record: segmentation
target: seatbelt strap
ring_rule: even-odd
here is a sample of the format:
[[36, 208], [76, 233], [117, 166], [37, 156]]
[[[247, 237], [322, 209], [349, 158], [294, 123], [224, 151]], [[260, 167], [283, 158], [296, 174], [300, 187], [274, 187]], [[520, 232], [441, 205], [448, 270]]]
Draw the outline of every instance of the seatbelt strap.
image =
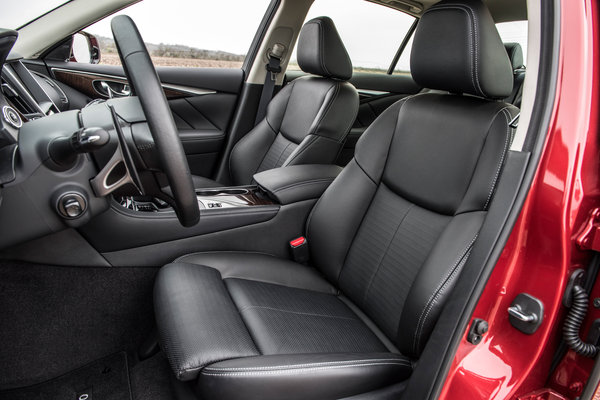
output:
[[282, 44], [276, 43], [270, 51], [268, 56], [269, 58], [269, 63], [265, 65], [266, 71], [265, 79], [257, 112], [255, 122], [255, 126], [265, 117], [267, 106], [272, 98], [277, 77], [277, 74], [281, 72], [281, 68], [280, 64], [285, 48]]

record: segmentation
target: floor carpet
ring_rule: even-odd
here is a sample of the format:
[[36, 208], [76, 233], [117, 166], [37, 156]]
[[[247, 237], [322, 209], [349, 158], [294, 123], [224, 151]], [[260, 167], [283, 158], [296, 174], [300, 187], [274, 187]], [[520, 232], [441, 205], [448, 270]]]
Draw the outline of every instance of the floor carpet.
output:
[[154, 327], [152, 299], [152, 289], [157, 268], [83, 268], [61, 267], [2, 261], [0, 265], [0, 344], [0, 390], [36, 385], [75, 370], [111, 354], [123, 351], [133, 355]]
[[98, 399], [105, 400], [131, 400], [131, 394], [127, 362], [127, 356], [123, 351], [77, 369], [69, 373], [43, 383], [23, 388], [0, 392], [0, 400], [77, 400], [81, 399], [90, 400]]

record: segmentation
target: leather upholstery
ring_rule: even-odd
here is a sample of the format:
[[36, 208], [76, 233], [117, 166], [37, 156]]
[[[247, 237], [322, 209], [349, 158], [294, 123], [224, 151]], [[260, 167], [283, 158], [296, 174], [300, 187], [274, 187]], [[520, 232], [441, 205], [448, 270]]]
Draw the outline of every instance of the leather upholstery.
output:
[[449, 91], [453, 93], [466, 93], [488, 98], [502, 99], [508, 96], [512, 87], [512, 75], [509, 61], [489, 11], [480, 0], [466, 0], [460, 1], [444, 0], [428, 9], [423, 15], [416, 29], [411, 56], [411, 73], [414, 80], [420, 85], [427, 88]]
[[[358, 110], [359, 98], [356, 89], [349, 83], [344, 81], [352, 76], [352, 66], [342, 42], [332, 21], [326, 17], [320, 17], [307, 22], [301, 31], [298, 47], [298, 63], [304, 71], [320, 76], [308, 76], [297, 79], [283, 88], [269, 103], [265, 118], [258, 124], [235, 145], [231, 153], [229, 163], [231, 180], [234, 185], [250, 184], [255, 173], [284, 166], [303, 164], [333, 164], [356, 117]], [[202, 181], [197, 181], [198, 185], [204, 185]]]
[[[231, 301], [224, 283], [218, 271], [211, 268], [199, 268], [195, 265], [179, 263], [167, 266], [161, 269], [157, 277], [154, 291], [155, 303], [155, 311], [162, 347], [168, 356], [177, 378], [184, 380], [194, 379], [205, 365], [225, 359], [260, 355], [235, 306]], [[183, 314], [174, 310], [186, 310]], [[207, 323], [207, 321], [215, 321], [218, 323]]]
[[318, 271], [311, 267], [301, 266], [294, 262], [277, 258], [267, 254], [242, 252], [203, 252], [194, 253], [178, 258], [177, 262], [202, 265], [209, 265], [214, 269], [218, 270], [222, 279], [243, 279], [301, 289], [308, 289], [319, 292], [331, 294], [338, 294], [337, 290], [326, 281]]
[[286, 399], [290, 400], [319, 399], [336, 399], [352, 395], [359, 392], [373, 390], [407, 378], [411, 370], [410, 361], [405, 357], [388, 353], [363, 354], [349, 353], [320, 355], [316, 354], [307, 354], [263, 356], [229, 360], [214, 364], [204, 369], [199, 378], [197, 385], [202, 398], [234, 399], [240, 397], [240, 393], [244, 393], [244, 398], [250, 400]]
[[309, 164], [284, 167], [274, 170], [268, 170], [254, 175], [254, 180], [268, 195], [279, 203], [283, 205], [310, 199], [315, 199], [320, 197], [325, 190], [337, 176], [341, 172], [342, 168], [336, 165]]
[[513, 42], [504, 43], [505, 48], [509, 56], [511, 63], [513, 71], [524, 67], [524, 59], [523, 52], [522, 48], [519, 43]]
[[[187, 380], [198, 375], [197, 388], [203, 399], [230, 398], [337, 398], [370, 391], [408, 379], [412, 363], [419, 357], [471, 251], [487, 213], [513, 134], [508, 122], [519, 112], [513, 105], [477, 97], [443, 93], [427, 93], [404, 98], [388, 109], [370, 125], [357, 144], [355, 156], [319, 199], [308, 220], [306, 234], [310, 248], [311, 267], [262, 255], [239, 253], [212, 253], [187, 256], [160, 270], [155, 297], [161, 339], [175, 373]], [[239, 343], [224, 350], [220, 361], [215, 342], [230, 340], [230, 333], [211, 342], [204, 333], [227, 329], [240, 335]], [[220, 300], [224, 290], [229, 296], [228, 305], [216, 305], [225, 312], [206, 315], [206, 304]], [[456, 16], [455, 7], [424, 15], [425, 24], [447, 14], [452, 21]], [[230, 310], [237, 309], [245, 330], [241, 329]], [[193, 333], [199, 319], [204, 318], [204, 331]], [[171, 296], [188, 298], [180, 304], [166, 299]], [[480, 4], [470, 0], [464, 4], [481, 10]], [[187, 292], [195, 284], [198, 288], [194, 295]], [[480, 19], [482, 24], [493, 24], [492, 19]], [[192, 276], [194, 267], [202, 272]], [[188, 323], [193, 327], [180, 333]], [[208, 278], [210, 283], [195, 281]], [[246, 342], [249, 335], [254, 347]]]
[[[438, 94], [422, 94], [402, 100], [384, 112], [367, 130], [357, 145], [355, 157], [325, 192], [313, 210], [307, 229], [313, 264], [363, 311], [390, 337], [405, 355], [418, 357], [440, 310], [445, 296], [451, 288], [482, 221], [494, 191], [513, 133], [508, 124], [518, 111], [514, 106], [473, 97]], [[447, 186], [435, 176], [435, 171], [455, 185]], [[422, 337], [414, 344], [405, 338]], [[445, 111], [457, 113], [450, 117]], [[463, 106], [454, 109], [455, 103]]]
[[251, 183], [253, 175], [258, 172], [289, 165], [308, 164], [332, 164], [340, 150], [354, 120], [358, 109], [358, 95], [355, 89], [350, 83], [318, 77], [310, 76], [297, 79], [285, 87], [273, 98], [268, 107], [265, 119], [238, 142], [232, 151], [230, 162], [230, 169], [233, 183], [238, 185]]
[[352, 76], [352, 64], [335, 26], [332, 20], [327, 17], [319, 17], [306, 22], [299, 35], [297, 61], [301, 69], [305, 72], [325, 77], [343, 80], [349, 80]]
[[513, 88], [511, 93], [508, 97], [504, 99], [505, 102], [510, 103], [520, 108], [522, 99], [522, 92], [526, 71], [524, 63], [523, 52], [519, 43], [504, 43], [505, 47], [511, 61], [513, 72]]
[[192, 176], [194, 185], [195, 188], [209, 188], [222, 187], [222, 185], [215, 181], [204, 177], [194, 175]]

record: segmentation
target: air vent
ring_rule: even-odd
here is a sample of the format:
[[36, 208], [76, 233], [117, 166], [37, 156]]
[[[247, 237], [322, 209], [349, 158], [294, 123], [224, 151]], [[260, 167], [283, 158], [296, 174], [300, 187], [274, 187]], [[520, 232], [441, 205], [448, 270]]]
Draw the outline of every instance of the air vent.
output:
[[3, 79], [0, 80], [1, 84], [2, 92], [6, 98], [11, 104], [15, 108], [23, 115], [27, 115], [36, 113], [36, 111], [24, 101], [10, 84]]

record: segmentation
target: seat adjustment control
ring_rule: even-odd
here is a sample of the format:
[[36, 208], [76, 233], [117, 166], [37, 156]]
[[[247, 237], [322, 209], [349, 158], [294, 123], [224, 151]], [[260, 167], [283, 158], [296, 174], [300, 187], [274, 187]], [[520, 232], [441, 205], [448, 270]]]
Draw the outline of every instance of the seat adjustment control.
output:
[[61, 195], [57, 204], [57, 210], [60, 215], [65, 218], [69, 219], [73, 219], [78, 218], [85, 213], [87, 208], [87, 204], [84, 197], [80, 193], [72, 192]]

